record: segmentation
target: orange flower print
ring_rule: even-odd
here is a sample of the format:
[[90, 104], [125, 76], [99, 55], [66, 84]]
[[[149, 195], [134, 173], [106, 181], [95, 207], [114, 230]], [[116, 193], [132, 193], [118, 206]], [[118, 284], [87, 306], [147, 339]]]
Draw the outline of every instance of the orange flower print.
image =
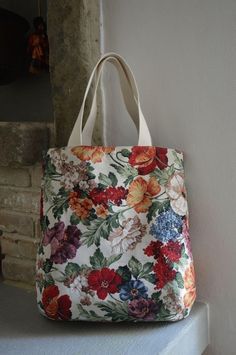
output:
[[82, 219], [86, 219], [89, 215], [91, 208], [92, 210], [93, 204], [92, 200], [87, 198], [81, 199], [79, 197], [79, 193], [77, 192], [71, 192], [69, 196], [69, 205], [72, 210], [76, 213], [76, 215]]
[[141, 177], [139, 177], [136, 179], [130, 184], [127, 199], [127, 204], [130, 206], [134, 208], [137, 213], [142, 213], [147, 212], [152, 203], [151, 198], [155, 196], [160, 192], [161, 188], [155, 177], [151, 177], [148, 182]]
[[196, 297], [195, 277], [195, 274], [193, 264], [191, 263], [190, 267], [185, 271], [184, 280], [184, 286], [186, 290], [186, 293], [184, 297], [184, 303], [185, 307], [190, 308], [193, 304]]
[[70, 309], [72, 304], [70, 297], [68, 295], [64, 295], [60, 296], [58, 286], [54, 285], [49, 285], [51, 286], [46, 287], [43, 292], [42, 295], [42, 304], [45, 312], [48, 317], [53, 319], [70, 320], [72, 315], [72, 313]]
[[91, 200], [87, 198], [83, 199], [82, 198], [81, 204], [84, 208], [88, 210], [92, 209], [93, 204], [92, 200]]
[[96, 212], [97, 216], [105, 219], [108, 214], [108, 212], [107, 208], [106, 208], [102, 205], [100, 205], [96, 207]]
[[83, 161], [89, 161], [89, 159], [92, 163], [96, 163], [101, 162], [104, 155], [105, 154], [111, 153], [115, 148], [116, 147], [97, 147], [83, 146], [79, 146], [71, 149], [72, 153], [78, 158]]
[[134, 146], [136, 147], [132, 147], [132, 151], [130, 156], [129, 157], [129, 163], [137, 168], [140, 175], [146, 175], [153, 171], [156, 167], [157, 167], [162, 170], [168, 166], [167, 150], [166, 148], [150, 147]]
[[130, 164], [138, 166], [146, 167], [152, 164], [156, 156], [156, 148], [154, 147], [134, 147], [133, 146], [131, 155], [129, 159]]

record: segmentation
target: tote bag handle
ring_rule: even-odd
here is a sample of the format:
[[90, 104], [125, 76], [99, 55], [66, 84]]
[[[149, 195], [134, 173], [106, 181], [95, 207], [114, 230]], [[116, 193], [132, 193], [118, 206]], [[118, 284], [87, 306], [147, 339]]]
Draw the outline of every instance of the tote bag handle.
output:
[[[96, 65], [93, 70], [89, 80], [79, 114], [75, 123], [70, 137], [68, 142], [68, 146], [85, 145], [91, 145], [92, 134], [96, 117], [97, 109], [96, 95], [99, 81], [104, 66], [107, 61], [113, 64], [117, 69], [119, 74], [122, 93], [125, 101], [126, 107], [132, 118], [139, 132], [139, 136], [138, 145], [143, 146], [152, 146], [151, 136], [145, 119], [142, 113], [139, 100], [139, 93], [135, 79], [131, 70], [122, 57], [115, 53], [108, 53], [101, 58]], [[83, 131], [82, 130], [85, 103], [93, 80], [96, 75], [96, 79], [92, 103], [91, 110]]]
[[83, 144], [91, 145], [93, 129], [95, 123], [97, 112], [97, 89], [102, 72], [103, 68], [107, 61], [114, 64], [118, 71], [119, 77], [120, 79], [121, 89], [124, 100], [127, 110], [132, 118], [136, 126], [137, 130], [139, 129], [139, 116], [137, 102], [137, 97], [134, 96], [136, 92], [136, 88], [133, 90], [130, 82], [128, 78], [125, 70], [119, 60], [115, 57], [108, 56], [110, 58], [106, 58], [99, 64], [95, 73], [96, 79], [95, 84], [94, 95], [93, 99], [90, 113], [88, 118], [85, 124], [82, 134]]
[[107, 61], [114, 64], [118, 71], [120, 80], [121, 90], [126, 107], [129, 113], [135, 124], [138, 131], [139, 131], [139, 115], [137, 101], [137, 94], [136, 87], [133, 82], [131, 87], [131, 83], [124, 68], [123, 67], [121, 62], [115, 57], [111, 57], [105, 59], [98, 67], [95, 74], [96, 77], [94, 95], [90, 113], [88, 118], [85, 124], [82, 135], [83, 136], [83, 140], [87, 144], [91, 144], [93, 126], [94, 128], [97, 112], [97, 89], [102, 72], [105, 65]]

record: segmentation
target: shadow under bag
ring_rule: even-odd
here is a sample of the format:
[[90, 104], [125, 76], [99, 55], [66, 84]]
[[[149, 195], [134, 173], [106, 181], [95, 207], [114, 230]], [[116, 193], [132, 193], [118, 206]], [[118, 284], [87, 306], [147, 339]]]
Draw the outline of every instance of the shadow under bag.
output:
[[[188, 316], [196, 296], [194, 270], [189, 237], [189, 223], [183, 165], [183, 153], [177, 150], [152, 146], [150, 133], [140, 107], [138, 90], [133, 74], [124, 59], [115, 53], [103, 55], [93, 70], [86, 90], [82, 106], [67, 146], [62, 148], [50, 148], [44, 158], [42, 186], [41, 211], [42, 238], [38, 248], [36, 267], [37, 304], [41, 314], [53, 320], [74, 320], [119, 322], [124, 321], [176, 321]], [[118, 70], [122, 92], [127, 109], [139, 132], [138, 146], [92, 146], [91, 142], [93, 129], [96, 117], [96, 93], [102, 70], [106, 62], [112, 63]], [[90, 114], [82, 132], [82, 125], [85, 102], [94, 76], [95, 78], [95, 91]]]

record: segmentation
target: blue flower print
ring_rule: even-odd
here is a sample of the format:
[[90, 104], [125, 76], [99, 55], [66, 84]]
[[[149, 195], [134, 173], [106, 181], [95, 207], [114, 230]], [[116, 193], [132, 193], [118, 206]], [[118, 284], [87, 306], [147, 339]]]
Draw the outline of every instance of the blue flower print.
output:
[[152, 235], [158, 240], [164, 243], [170, 241], [170, 240], [174, 240], [181, 236], [182, 230], [182, 226], [183, 222], [181, 216], [177, 215], [171, 208], [168, 210], [163, 212], [156, 218], [155, 223], [153, 223], [150, 229], [150, 234]]
[[147, 293], [148, 289], [147, 288], [142, 281], [138, 280], [132, 280], [130, 281], [121, 287], [120, 292], [120, 296], [121, 300], [126, 301], [129, 299], [130, 300], [141, 298], [145, 298], [148, 296]]

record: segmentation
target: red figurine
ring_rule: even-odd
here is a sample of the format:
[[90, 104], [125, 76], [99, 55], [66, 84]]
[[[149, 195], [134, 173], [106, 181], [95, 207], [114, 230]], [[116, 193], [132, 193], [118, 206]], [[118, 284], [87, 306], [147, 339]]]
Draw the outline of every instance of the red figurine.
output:
[[49, 62], [49, 48], [48, 39], [46, 31], [46, 25], [42, 17], [41, 18], [40, 16], [35, 18], [33, 22], [35, 30], [35, 32], [30, 35], [28, 41], [28, 51], [30, 55], [31, 59], [29, 68], [29, 72], [33, 74], [38, 74], [43, 70], [48, 70]]

